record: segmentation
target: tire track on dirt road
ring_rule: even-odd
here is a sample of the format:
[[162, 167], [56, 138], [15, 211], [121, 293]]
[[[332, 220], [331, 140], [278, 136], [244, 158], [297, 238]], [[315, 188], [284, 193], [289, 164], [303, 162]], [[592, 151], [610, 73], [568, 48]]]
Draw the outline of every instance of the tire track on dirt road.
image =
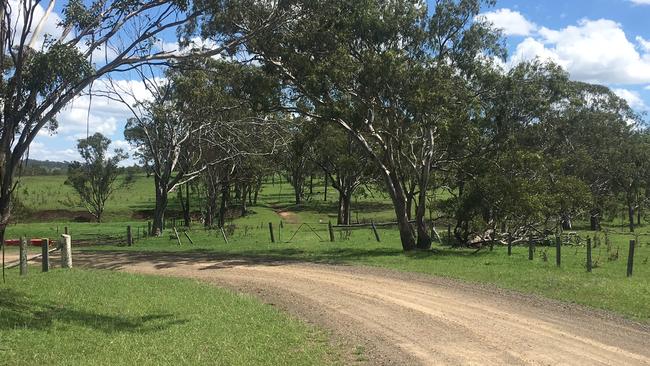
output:
[[451, 280], [374, 268], [324, 265], [256, 259], [225, 259], [202, 253], [98, 253], [76, 253], [75, 263], [88, 267], [149, 274], [193, 278], [255, 295], [303, 319], [331, 330], [335, 336], [347, 341], [348, 346], [361, 345], [366, 349], [369, 364], [413, 365], [650, 365], [650, 328], [646, 325], [633, 322], [608, 313], [485, 286]]

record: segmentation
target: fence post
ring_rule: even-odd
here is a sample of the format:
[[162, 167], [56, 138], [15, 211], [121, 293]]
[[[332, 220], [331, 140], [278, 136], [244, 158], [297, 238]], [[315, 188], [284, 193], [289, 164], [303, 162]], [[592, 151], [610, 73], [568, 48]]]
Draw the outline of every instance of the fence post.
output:
[[273, 225], [270, 221], [269, 223], [269, 227], [271, 243], [275, 243], [275, 240], [273, 230]]
[[150, 221], [148, 221], [148, 231], [147, 229], [148, 236], [150, 236], [154, 234], [152, 231], [152, 222]]
[[27, 274], [27, 241], [26, 237], [22, 236], [20, 240], [20, 276], [26, 276]]
[[128, 225], [127, 228], [127, 244], [128, 246], [132, 246], [133, 242], [132, 230], [131, 225]]
[[177, 227], [173, 227], [174, 232], [179, 246], [183, 245], [182, 244], [180, 238], [180, 237], [176, 228]]
[[69, 235], [69, 231], [67, 226], [65, 226], [64, 229], [64, 233], [65, 235]]
[[49, 270], [49, 239], [45, 238], [43, 239], [42, 240], [42, 272], [48, 272]]
[[587, 238], [587, 262], [586, 264], [587, 268], [587, 272], [591, 273], [592, 271], [592, 245], [591, 238]]
[[373, 231], [377, 242], [381, 242], [380, 237], [378, 233], [377, 229], [374, 223], [374, 220], [372, 220], [371, 223], [371, 227]]
[[72, 259], [71, 236], [64, 233], [61, 237], [61, 266], [63, 268], [72, 268]]
[[229, 243], [225, 232], [222, 226], [220, 229], [220, 230], [226, 245], [230, 244]]
[[335, 242], [335, 238], [333, 228], [332, 223], [333, 222], [329, 221], [328, 226], [329, 234], [330, 238], [330, 242]]
[[556, 238], [556, 263], [557, 267], [560, 267], [561, 265], [561, 248], [562, 242], [561, 235], [557, 235]]
[[184, 231], [184, 234], [188, 239], [193, 246], [194, 244], [194, 242], [193, 241], [187, 232], [188, 231]]
[[446, 244], [450, 245], [452, 244], [451, 237], [451, 224], [448, 224], [447, 229], [447, 235], [448, 243]]
[[631, 277], [633, 273], [634, 256], [635, 248], [635, 240], [630, 240], [630, 244], [629, 251], [627, 267], [627, 277]]
[[512, 234], [508, 234], [507, 249], [508, 256], [512, 256]]
[[534, 258], [534, 253], [535, 247], [532, 235], [529, 238], [529, 243], [528, 247], [529, 251], [529, 260], [531, 260], [531, 262]]

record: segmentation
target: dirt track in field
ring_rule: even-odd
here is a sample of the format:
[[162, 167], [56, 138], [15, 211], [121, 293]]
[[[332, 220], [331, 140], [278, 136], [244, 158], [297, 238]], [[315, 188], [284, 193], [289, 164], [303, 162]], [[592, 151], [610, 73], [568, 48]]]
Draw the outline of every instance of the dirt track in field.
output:
[[355, 354], [362, 349], [368, 364], [392, 365], [650, 365], [650, 328], [607, 313], [485, 286], [426, 276], [365, 267], [336, 266], [254, 259], [225, 259], [201, 253], [162, 254], [158, 253], [112, 253], [80, 253], [75, 256], [75, 264], [96, 268], [150, 274], [192, 278], [252, 294], [302, 319], [331, 330], [333, 336], [349, 350], [345, 363], [355, 363]]

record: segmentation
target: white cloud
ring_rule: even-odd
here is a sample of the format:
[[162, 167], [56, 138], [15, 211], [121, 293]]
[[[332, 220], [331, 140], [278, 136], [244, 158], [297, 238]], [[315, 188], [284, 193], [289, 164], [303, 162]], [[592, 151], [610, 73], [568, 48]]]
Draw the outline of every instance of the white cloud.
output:
[[537, 28], [536, 24], [529, 21], [519, 12], [505, 8], [481, 14], [480, 16], [492, 23], [497, 28], [502, 29], [505, 35], [510, 36], [527, 36], [533, 33]]
[[[46, 35], [53, 37], [59, 37], [61, 34], [61, 29], [58, 25], [62, 20], [60, 16], [53, 10], [44, 22], [40, 32], [34, 41], [33, 45], [35, 49], [40, 50], [43, 44]], [[14, 43], [18, 43], [20, 41], [20, 37], [25, 27], [23, 14], [21, 13], [23, 6], [23, 1], [13, 0], [9, 0], [8, 4], [10, 9], [12, 9], [12, 17], [11, 21], [14, 26], [15, 33], [13, 39]], [[39, 23], [45, 14], [45, 9], [40, 5], [35, 5], [33, 20], [30, 26], [30, 34], [27, 39], [27, 43], [31, 43], [33, 33]]]
[[626, 100], [629, 106], [634, 109], [643, 111], [648, 110], [648, 106], [646, 105], [644, 101], [641, 97], [637, 92], [621, 88], [617, 88], [612, 90], [616, 95], [625, 100]]
[[518, 45], [511, 59], [510, 64], [533, 59], [537, 57], [544, 59], [549, 59], [563, 66], [571, 75], [573, 79], [600, 84], [642, 84], [650, 82], [650, 51], [643, 49], [640, 54], [635, 45], [629, 41], [621, 25], [611, 20], [601, 19], [597, 20], [581, 20], [577, 26], [571, 26], [558, 30], [543, 28], [539, 29], [536, 36], [528, 38]]
[[47, 143], [39, 141], [35, 141], [30, 145], [29, 152], [29, 158], [35, 160], [65, 161], [70, 161], [79, 160], [80, 156], [76, 149], [68, 148], [58, 149], [54, 147]]
[[637, 35], [636, 40], [640, 47], [642, 51], [647, 52], [645, 53], [650, 53], [650, 41], [643, 38], [644, 37], [638, 36]]
[[650, 0], [628, 0], [634, 4], [639, 5], [650, 5]]

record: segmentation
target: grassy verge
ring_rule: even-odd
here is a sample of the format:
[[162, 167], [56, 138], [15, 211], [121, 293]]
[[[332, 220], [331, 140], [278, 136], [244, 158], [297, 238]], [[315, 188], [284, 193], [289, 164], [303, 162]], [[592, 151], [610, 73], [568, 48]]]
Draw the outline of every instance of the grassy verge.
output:
[[332, 359], [323, 334], [285, 316], [273, 308], [259, 303], [252, 298], [188, 280], [97, 271], [74, 270], [70, 271], [54, 271], [47, 274], [31, 274], [27, 279], [18, 279], [13, 272], [8, 285], [0, 285], [0, 364], [12, 365], [55, 364], [114, 365], [207, 364], [238, 365], [320, 365]]
[[[564, 247], [562, 268], [555, 267], [555, 252], [553, 248], [538, 248], [534, 261], [528, 261], [526, 248], [516, 247], [512, 257], [507, 257], [505, 248], [497, 247], [493, 253], [486, 250], [474, 254], [472, 250], [459, 250], [438, 246], [431, 251], [405, 254], [401, 251], [398, 234], [394, 228], [379, 229], [382, 243], [377, 243], [370, 229], [362, 229], [349, 232], [335, 230], [336, 243], [328, 243], [327, 222], [336, 220], [335, 194], [331, 193], [327, 202], [322, 201], [323, 187], [316, 187], [311, 201], [299, 206], [292, 205], [293, 193], [289, 185], [276, 180], [275, 184], [266, 184], [260, 196], [260, 205], [251, 207], [248, 216], [229, 222], [226, 230], [230, 243], [226, 245], [219, 231], [203, 231], [198, 223], [189, 234], [196, 244], [192, 245], [182, 232], [180, 247], [167, 230], [163, 237], [142, 239], [132, 248], [113, 246], [92, 247], [88, 250], [208, 251], [224, 256], [259, 256], [315, 262], [357, 264], [375, 266], [493, 284], [502, 287], [609, 310], [646, 322], [650, 320], [650, 226], [639, 227], [639, 237], [628, 234], [624, 223], [619, 218], [609, 223], [609, 246], [602, 233], [599, 247], [594, 248], [593, 258], [597, 266], [590, 275], [585, 270], [586, 248], [582, 245]], [[390, 203], [385, 196], [375, 192], [367, 192], [354, 198], [352, 220], [383, 222], [394, 218]], [[126, 222], [111, 222], [105, 224], [67, 223], [74, 239], [96, 234], [125, 237]], [[52, 223], [10, 225], [7, 236], [57, 237], [57, 225]], [[635, 275], [629, 279], [625, 277], [628, 241], [635, 238], [639, 240], [636, 256]], [[132, 207], [121, 196], [116, 198], [115, 207], [127, 210]], [[268, 222], [273, 224], [276, 243], [270, 243]], [[142, 178], [136, 192], [146, 193], [146, 178]], [[593, 232], [578, 230], [577, 234], [583, 238], [593, 236]], [[141, 207], [152, 207], [143, 199], [139, 199]], [[133, 222], [134, 228], [143, 226], [144, 222]], [[200, 202], [192, 207], [200, 207]]]
[[[348, 234], [337, 230], [335, 243], [328, 242], [327, 225], [311, 224], [316, 234], [308, 227], [286, 223], [280, 229], [278, 216], [274, 217], [276, 243], [270, 243], [268, 228], [260, 219], [269, 219], [274, 213], [268, 208], [256, 207], [257, 214], [236, 222], [230, 233], [229, 244], [225, 243], [218, 231], [195, 230], [188, 232], [195, 244], [190, 244], [186, 237], [181, 233], [182, 246], [168, 236], [143, 240], [132, 247], [92, 247], [87, 250], [180, 251], [202, 251], [230, 257], [261, 257], [282, 258], [321, 263], [337, 263], [367, 265], [454, 278], [476, 282], [494, 284], [501, 287], [617, 312], [641, 321], [650, 321], [650, 270], [650, 238], [644, 235], [637, 238], [640, 242], [636, 251], [634, 277], [626, 278], [627, 249], [629, 240], [634, 236], [613, 232], [609, 235], [610, 246], [606, 245], [601, 236], [601, 244], [592, 250], [596, 267], [591, 274], [585, 271], [586, 249], [584, 245], [567, 245], [563, 247], [561, 269], [555, 266], [555, 247], [537, 247], [534, 261], [529, 261], [527, 248], [515, 246], [512, 257], [507, 257], [506, 247], [496, 247], [491, 253], [487, 248], [475, 254], [474, 250], [455, 249], [443, 246], [435, 246], [430, 252], [402, 253], [397, 232], [393, 229], [380, 229], [381, 243], [376, 242], [373, 233], [368, 229], [355, 230]], [[578, 232], [583, 238], [594, 233]]]

